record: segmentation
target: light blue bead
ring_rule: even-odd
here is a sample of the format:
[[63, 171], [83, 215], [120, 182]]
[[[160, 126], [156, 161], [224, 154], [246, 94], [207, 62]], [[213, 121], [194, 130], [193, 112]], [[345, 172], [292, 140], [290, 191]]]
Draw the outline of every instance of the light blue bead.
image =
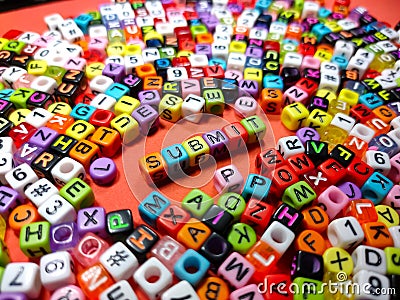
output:
[[331, 62], [336, 63], [339, 67], [341, 70], [345, 70], [348, 64], [348, 61], [346, 57], [342, 56], [336, 56], [336, 55], [331, 58]]
[[129, 94], [130, 91], [128, 87], [122, 84], [118, 83], [113, 83], [105, 92], [105, 94], [112, 97], [118, 101], [118, 100], [124, 96]]
[[213, 57], [213, 58], [210, 59], [208, 65], [209, 63], [209, 67], [210, 66], [220, 65], [225, 72], [227, 65], [227, 64], [225, 60], [218, 58]]
[[261, 13], [266, 10], [268, 10], [268, 9], [272, 3], [272, 0], [257, 0], [256, 5], [255, 3], [255, 8], [259, 10], [260, 10]]
[[251, 173], [248, 176], [242, 192], [242, 197], [248, 200], [251, 198], [261, 200], [265, 199], [268, 195], [270, 188], [271, 184], [271, 180], [270, 179], [260, 175]]
[[162, 157], [167, 165], [167, 173], [171, 179], [178, 177], [185, 174], [183, 170], [187, 169], [189, 165], [189, 156], [188, 154], [181, 144], [175, 144], [161, 150]]
[[318, 13], [318, 18], [322, 18], [325, 19], [329, 17], [332, 13], [332, 11], [324, 7], [321, 7]]
[[4, 90], [0, 90], [0, 99], [1, 99], [9, 101], [10, 100], [10, 96], [16, 91], [13, 89], [2, 89]]
[[271, 75], [265, 75], [263, 79], [263, 87], [266, 88], [278, 89], [283, 90], [284, 86], [284, 84], [281, 76], [275, 75], [269, 74]]
[[331, 30], [323, 24], [322, 23], [318, 23], [314, 25], [311, 31], [317, 37], [317, 41], [320, 42], [325, 35], [331, 32]]
[[72, 110], [70, 114], [70, 116], [74, 118], [76, 120], [83, 120], [88, 122], [93, 113], [95, 112], [96, 108], [87, 104], [82, 103], [78, 103]]
[[[188, 281], [191, 285], [196, 286], [206, 274], [210, 266], [210, 262], [205, 258], [194, 250], [189, 248], [179, 259], [174, 266], [174, 273], [180, 280], [184, 280]], [[188, 268], [195, 270], [197, 270], [192, 273], [187, 271]]]
[[392, 181], [385, 176], [378, 172], [374, 172], [367, 180], [361, 188], [363, 198], [369, 199], [376, 205], [380, 203], [390, 191], [394, 185]]
[[361, 95], [359, 98], [359, 103], [363, 104], [372, 110], [384, 104], [384, 101], [377, 95], [373, 93], [366, 93], [368, 94]]
[[145, 222], [154, 228], [156, 228], [156, 220], [166, 208], [170, 205], [170, 201], [158, 192], [155, 191], [151, 193], [145, 198], [144, 198], [138, 207], [139, 213], [144, 222]]
[[282, 42], [283, 46], [285, 44], [292, 44], [297, 47], [300, 45], [299, 41], [292, 39], [285, 38], [287, 39], [283, 39]]
[[87, 14], [82, 14], [73, 19], [77, 25], [82, 31], [85, 34], [89, 33], [88, 32], [88, 28], [90, 24], [90, 23], [93, 19], [93, 17], [91, 15]]

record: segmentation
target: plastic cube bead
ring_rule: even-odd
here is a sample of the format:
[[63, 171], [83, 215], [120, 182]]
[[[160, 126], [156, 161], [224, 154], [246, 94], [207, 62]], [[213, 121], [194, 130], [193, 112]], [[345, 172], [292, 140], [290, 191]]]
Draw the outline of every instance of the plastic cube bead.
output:
[[166, 208], [170, 205], [170, 201], [162, 195], [157, 192], [153, 192], [142, 200], [138, 208], [140, 215], [145, 222], [150, 225], [154, 227], [156, 224], [156, 220]]
[[106, 237], [106, 216], [104, 208], [100, 207], [89, 207], [78, 210], [77, 215], [77, 226], [79, 234], [82, 238], [87, 232], [92, 232], [101, 237]]
[[0, 206], [0, 215], [4, 217], [8, 217], [8, 216], [15, 208], [23, 203], [23, 200], [19, 193], [9, 187], [3, 186], [1, 187], [0, 188], [0, 196], [1, 194], [0, 201], [1, 205]]
[[237, 289], [242, 287], [246, 285], [255, 271], [255, 269], [252, 264], [248, 261], [242, 256], [236, 252], [233, 252], [221, 265], [218, 269], [218, 275], [228, 281], [231, 285]]
[[318, 197], [318, 204], [319, 206], [324, 208], [328, 215], [330, 220], [333, 220], [336, 216], [341, 211], [346, 207], [348, 206], [350, 200], [349, 199], [338, 187], [334, 186], [330, 186], [330, 187], [321, 193]]
[[157, 223], [157, 227], [161, 233], [168, 234], [173, 237], [175, 237], [183, 225], [190, 219], [190, 215], [186, 211], [179, 207], [174, 205], [170, 205], [172, 206], [167, 207], [165, 211], [160, 215], [156, 222]]
[[1, 289], [2, 293], [21, 293], [25, 294], [28, 298], [38, 298], [40, 294], [42, 286], [40, 279], [40, 270], [38, 265], [34, 263], [30, 262], [26, 262], [22, 263], [13, 262], [8, 264], [5, 269], [3, 275], [3, 279], [1, 283]]
[[303, 230], [296, 238], [294, 245], [296, 250], [303, 251], [316, 254], [321, 255], [323, 254], [327, 247], [324, 237], [319, 233], [316, 231], [306, 229], [308, 230]]
[[210, 150], [210, 154], [215, 158], [218, 159], [222, 158], [228, 154], [228, 150], [227, 146], [228, 142], [228, 137], [220, 130], [215, 130], [210, 132], [209, 132], [202, 135], [203, 139], [205, 140], [208, 145]]
[[108, 243], [96, 235], [92, 233], [88, 233], [82, 237], [76, 247], [72, 250], [72, 254], [75, 259], [78, 263], [84, 267], [88, 267], [92, 265], [98, 261], [102, 253], [104, 253], [109, 247]]
[[49, 180], [45, 178], [42, 178], [37, 181], [29, 186], [25, 191], [25, 196], [34, 204], [38, 207], [40, 206], [47, 200], [51, 197], [58, 194], [58, 190], [55, 185], [52, 184]]
[[267, 198], [271, 184], [271, 180], [268, 178], [260, 175], [254, 174], [249, 174], [249, 175], [243, 188], [242, 194], [243, 198], [248, 199], [252, 198], [262, 200]]
[[38, 207], [38, 211], [40, 215], [52, 225], [57, 224], [68, 222], [73, 222], [76, 218], [76, 212], [73, 206], [66, 200], [58, 194], [54, 194], [54, 195], [50, 197], [46, 200]]
[[322, 280], [324, 271], [323, 266], [323, 260], [322, 255], [318, 255], [318, 254], [301, 251], [297, 251], [294, 256], [292, 261], [291, 276], [292, 278], [303, 277], [312, 279], [317, 280]]
[[151, 256], [155, 257], [161, 262], [162, 262], [172, 273], [176, 262], [181, 256], [185, 251], [185, 247], [177, 241], [172, 238], [168, 236], [164, 236], [157, 242], [151, 250]]
[[40, 278], [43, 285], [46, 289], [52, 291], [65, 286], [69, 284], [74, 284], [76, 279], [73, 272], [74, 266], [72, 258], [70, 254], [66, 251], [60, 251], [54, 253], [48, 254], [41, 257], [40, 262]]
[[183, 148], [185, 149], [189, 156], [189, 165], [190, 167], [194, 167], [207, 160], [207, 155], [209, 154], [210, 150], [209, 146], [208, 145], [204, 139], [200, 136], [195, 136], [186, 140], [182, 143]]
[[387, 227], [384, 223], [380, 222], [367, 222], [362, 224], [362, 228], [365, 236], [364, 245], [370, 246], [383, 249], [386, 247], [390, 247], [393, 246], [394, 242], [392, 237]]
[[170, 300], [174, 299], [178, 297], [179, 298], [187, 299], [200, 300], [199, 296], [196, 293], [192, 286], [188, 281], [184, 280], [183, 280], [178, 283], [174, 285], [163, 293], [161, 297], [161, 300]]
[[248, 136], [247, 143], [252, 144], [250, 143], [254, 143], [263, 139], [266, 133], [266, 126], [262, 120], [259, 116], [250, 116], [240, 121], [241, 125], [245, 128], [248, 134]]
[[51, 170], [51, 174], [55, 182], [61, 187], [66, 185], [70, 181], [75, 178], [79, 178], [84, 180], [86, 176], [85, 170], [82, 164], [77, 161], [73, 159], [68, 157], [61, 158], [61, 160], [57, 162]]
[[353, 272], [354, 264], [351, 255], [345, 250], [341, 248], [337, 247], [333, 247], [326, 249], [323, 255], [324, 267], [324, 272], [330, 272], [334, 274], [338, 274], [340, 272], [344, 272], [348, 276]]
[[329, 221], [329, 218], [327, 213], [324, 209], [319, 206], [312, 206], [302, 211], [302, 214], [304, 218], [302, 223], [303, 227], [310, 230], [314, 230], [317, 232], [322, 233], [327, 229]]
[[230, 124], [223, 127], [222, 130], [225, 134], [228, 139], [227, 147], [229, 152], [234, 152], [238, 150], [242, 150], [246, 144], [248, 140], [248, 133], [244, 127], [239, 123], [235, 122]]
[[303, 217], [302, 213], [297, 210], [294, 208], [284, 203], [277, 208], [271, 218], [270, 222], [277, 221], [281, 223], [294, 232], [295, 232], [301, 223], [304, 217]]
[[88, 299], [98, 298], [102, 292], [114, 284], [114, 282], [111, 277], [100, 263], [97, 263], [92, 265], [85, 269], [77, 275], [77, 280], [79, 285]]
[[376, 211], [378, 216], [378, 221], [383, 223], [389, 228], [394, 226], [398, 226], [400, 221], [400, 218], [398, 214], [395, 209], [389, 206], [385, 205], [378, 205], [374, 207]]
[[43, 221], [41, 222], [35, 222], [26, 225], [21, 228], [20, 235], [20, 247], [24, 254], [29, 257], [38, 257], [42, 256], [51, 252], [50, 245], [50, 223]]
[[316, 198], [316, 194], [312, 188], [304, 181], [300, 181], [286, 188], [283, 194], [282, 202], [283, 200], [283, 202], [292, 206], [296, 209], [300, 209], [303, 206], [311, 202]]
[[76, 160], [82, 164], [86, 169], [89, 169], [90, 164], [94, 161], [99, 157], [100, 149], [97, 145], [87, 140], [84, 139], [80, 141], [71, 149], [69, 155], [71, 158]]
[[77, 209], [85, 208], [92, 205], [94, 201], [94, 195], [92, 190], [89, 185], [88, 185], [82, 180], [78, 178], [74, 178], [68, 182], [65, 186], [60, 189], [60, 195], [68, 201]]
[[[202, 216], [202, 222], [208, 226], [209, 228], [218, 233], [224, 235], [229, 228], [233, 222], [235, 217], [229, 212], [220, 206], [224, 206], [224, 203], [230, 202], [229, 197], [231, 196], [227, 196], [222, 198], [221, 205], [212, 205], [206, 213]], [[240, 209], [234, 210], [235, 209], [230, 210], [234, 212], [240, 212], [236, 215], [236, 219], [239, 219], [240, 215], [244, 209], [244, 200], [240, 199], [234, 194], [231, 200], [232, 200], [240, 205]]]
[[50, 231], [50, 247], [53, 252], [57, 251], [70, 250], [78, 244], [79, 240], [79, 235], [77, 227], [74, 222], [68, 222], [66, 223], [57, 224], [51, 226]]
[[160, 152], [154, 152], [148, 154], [139, 160], [139, 167], [143, 176], [149, 184], [160, 182], [167, 178], [167, 165]]
[[256, 234], [253, 228], [246, 224], [242, 223], [235, 223], [232, 227], [227, 237], [227, 241], [232, 245], [233, 250], [242, 254], [246, 254], [251, 247], [256, 243], [257, 239]]
[[201, 246], [211, 233], [211, 230], [203, 223], [193, 218], [183, 225], [183, 226], [178, 233], [177, 238], [178, 242], [182, 243], [186, 247], [196, 250], [200, 249]]
[[119, 210], [111, 211], [106, 214], [106, 231], [111, 238], [115, 241], [124, 239], [128, 234], [132, 232], [133, 228], [132, 212], [128, 209]]
[[368, 246], [360, 245], [354, 250], [352, 254], [352, 258], [354, 263], [354, 267], [353, 272], [355, 274], [362, 270], [373, 271], [382, 274], [386, 274], [387, 270], [387, 264], [385, 252], [381, 249]]
[[332, 245], [346, 249], [352, 248], [359, 244], [363, 241], [364, 237], [364, 233], [359, 222], [353, 217], [344, 217], [337, 219], [333, 220], [328, 226], [327, 235], [328, 233], [328, 238]]
[[175, 144], [161, 150], [161, 154], [165, 162], [168, 176], [173, 179], [183, 175], [184, 174], [184, 170], [188, 168], [189, 164], [189, 157], [186, 151], [181, 144]]
[[146, 259], [146, 255], [157, 242], [159, 239], [159, 235], [150, 228], [144, 225], [140, 225], [133, 231], [131, 235], [129, 235], [125, 241], [125, 243], [133, 254], [135, 255], [139, 262], [139, 263], [143, 263]]
[[388, 277], [384, 275], [372, 271], [360, 270], [353, 278], [354, 284], [362, 285], [369, 282], [373, 282], [372, 286], [367, 286], [358, 296], [360, 300], [364, 298], [373, 296], [380, 299], [384, 299], [389, 300], [390, 296], [381, 291], [389, 289], [390, 283]]
[[[195, 287], [205, 275], [210, 265], [209, 261], [193, 249], [188, 249], [178, 260], [175, 264], [174, 268], [174, 272], [177, 277], [182, 280], [186, 280]], [[186, 271], [190, 268], [192, 268], [197, 271], [192, 272]]]
[[374, 172], [367, 180], [361, 188], [362, 193], [364, 198], [367, 198], [372, 200], [374, 204], [379, 204], [389, 192], [392, 189], [393, 185], [392, 181], [390, 180], [385, 176], [377, 172]]
[[85, 298], [85, 296], [81, 289], [81, 288], [78, 287], [74, 285], [68, 285], [64, 287], [62, 287], [54, 291], [50, 298], [50, 300], [57, 300], [63, 297], [72, 297], [73, 299], [80, 300], [84, 300]]
[[237, 168], [233, 165], [229, 165], [215, 171], [214, 180], [214, 185], [216, 189], [219, 193], [236, 192], [240, 192], [242, 188], [243, 184], [243, 178], [241, 174]]
[[319, 292], [317, 292], [323, 290], [322, 285], [322, 281], [306, 278], [302, 277], [298, 277], [293, 280], [293, 284], [297, 286], [301, 286], [305, 288], [299, 290], [294, 293], [293, 298], [294, 300], [298, 300], [303, 299], [306, 297], [311, 300], [320, 300], [324, 299], [324, 296]]
[[211, 295], [217, 299], [228, 299], [230, 292], [229, 288], [226, 282], [222, 279], [218, 277], [213, 276], [209, 276], [211, 277], [206, 278], [200, 285], [196, 291], [200, 298], [201, 299], [206, 299]]
[[25, 189], [38, 180], [38, 177], [29, 165], [25, 163], [22, 164], [6, 173], [5, 178], [8, 183], [10, 186], [12, 188], [22, 195], [24, 193]]
[[90, 138], [90, 141], [98, 145], [100, 149], [101, 154], [104, 156], [108, 157], [112, 157], [118, 152], [121, 147], [121, 137], [118, 131], [105, 127], [102, 126], [98, 128]]
[[202, 191], [198, 189], [192, 189], [184, 198], [181, 204], [182, 208], [191, 213], [194, 217], [199, 218], [201, 218], [213, 204], [213, 199], [208, 195]]

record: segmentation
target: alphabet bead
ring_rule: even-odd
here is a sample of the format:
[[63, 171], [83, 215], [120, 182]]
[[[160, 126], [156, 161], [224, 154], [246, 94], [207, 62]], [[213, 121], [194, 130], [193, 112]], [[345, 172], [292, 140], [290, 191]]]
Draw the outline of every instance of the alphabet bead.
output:
[[129, 283], [125, 280], [122, 280], [115, 283], [105, 290], [100, 294], [99, 300], [106, 300], [111, 299], [115, 297], [127, 297], [124, 299], [138, 300], [136, 293], [134, 291]]
[[[209, 261], [193, 249], [188, 249], [178, 260], [175, 264], [174, 269], [174, 273], [179, 279], [188, 281], [191, 285], [196, 286], [205, 274], [207, 271], [210, 265]], [[193, 268], [194, 272], [188, 272], [187, 269], [189, 268]]]
[[232, 286], [236, 288], [240, 288], [246, 285], [255, 271], [255, 269], [246, 259], [236, 252], [233, 252], [221, 265], [218, 270], [218, 275], [228, 281]]
[[241, 174], [237, 168], [233, 165], [229, 165], [215, 171], [214, 180], [214, 185], [216, 189], [219, 193], [236, 192], [240, 192], [242, 188], [243, 184], [243, 178]]
[[184, 280], [182, 280], [164, 292], [161, 297], [161, 300], [171, 300], [177, 297], [180, 298], [184, 298], [196, 300], [200, 300], [199, 296], [196, 293], [196, 292], [188, 281]]
[[352, 254], [352, 258], [354, 263], [354, 267], [353, 272], [355, 274], [362, 270], [373, 271], [382, 274], [386, 274], [387, 269], [387, 265], [385, 253], [382, 249], [361, 245], [354, 250]]

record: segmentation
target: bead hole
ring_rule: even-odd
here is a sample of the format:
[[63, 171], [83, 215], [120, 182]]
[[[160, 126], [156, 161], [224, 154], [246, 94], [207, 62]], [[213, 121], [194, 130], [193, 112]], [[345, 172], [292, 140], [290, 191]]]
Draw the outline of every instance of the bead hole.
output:
[[219, 255], [223, 253], [226, 249], [226, 247], [225, 243], [223, 243], [216, 237], [212, 237], [207, 244], [207, 250], [211, 253], [215, 255]]
[[158, 281], [160, 278], [161, 276], [161, 272], [158, 267], [152, 266], [145, 271], [144, 277], [146, 281], [150, 283], [154, 283]]
[[68, 240], [71, 236], [72, 235], [72, 231], [70, 227], [64, 226], [56, 229], [54, 233], [54, 238], [59, 241], [64, 241]]
[[40, 86], [44, 86], [49, 82], [45, 79], [40, 79], [42, 80], [39, 80], [37, 84]]
[[90, 238], [86, 240], [85, 240], [81, 248], [83, 253], [86, 255], [91, 255], [95, 253], [99, 248], [100, 247], [100, 243], [94, 238]]
[[191, 258], [193, 259], [187, 259], [184, 263], [184, 268], [186, 272], [190, 274], [194, 274], [198, 272], [200, 266], [200, 262], [195, 258]]
[[332, 190], [331, 192], [330, 190], [328, 196], [331, 201], [332, 202], [338, 204], [344, 201], [346, 199], [344, 199], [342, 194], [337, 190]]
[[60, 171], [63, 173], [68, 173], [72, 171], [74, 167], [74, 166], [71, 162], [67, 162], [65, 163], [60, 167]]
[[271, 234], [271, 239], [272, 237], [273, 241], [280, 244], [285, 242], [286, 239], [285, 238], [286, 236], [282, 230], [274, 230]]

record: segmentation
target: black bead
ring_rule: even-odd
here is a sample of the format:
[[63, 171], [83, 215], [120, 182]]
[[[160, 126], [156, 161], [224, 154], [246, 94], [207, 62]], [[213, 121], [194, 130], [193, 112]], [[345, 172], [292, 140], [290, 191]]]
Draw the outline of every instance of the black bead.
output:
[[47, 178], [54, 183], [58, 183], [53, 180], [52, 174], [51, 176], [51, 171], [54, 167], [61, 159], [59, 155], [51, 153], [47, 151], [43, 151], [42, 153], [37, 156], [37, 157], [31, 164], [32, 169], [33, 169], [39, 178]]
[[58, 136], [55, 141], [51, 144], [50, 149], [50, 151], [54, 153], [63, 156], [61, 157], [67, 156], [70, 151], [75, 145], [78, 141], [75, 139], [66, 135], [61, 134], [63, 135]]
[[69, 83], [71, 83], [77, 85], [83, 90], [85, 89], [87, 84], [85, 74], [85, 72], [77, 70], [67, 70], [62, 79], [62, 82]]
[[7, 119], [3, 117], [0, 117], [0, 136], [3, 137], [8, 136], [8, 134], [12, 127], [13, 127], [13, 123]]
[[140, 91], [142, 91], [143, 87], [143, 80], [140, 78], [132, 74], [128, 74], [127, 76], [123, 78], [121, 84], [122, 84], [128, 87], [130, 91], [129, 94], [131, 96], [137, 98]]
[[270, 222], [270, 224], [275, 221], [279, 222], [291, 230], [291, 231], [296, 232], [300, 225], [304, 217], [303, 217], [302, 213], [291, 206], [284, 203], [282, 203], [276, 210], [272, 216]]
[[205, 257], [214, 267], [218, 267], [226, 258], [232, 250], [232, 246], [227, 240], [217, 233], [213, 232], [207, 239], [201, 247], [199, 253]]
[[261, 14], [256, 20], [254, 28], [255, 27], [263, 27], [267, 29], [269, 29], [272, 22], [272, 16], [268, 14]]
[[287, 89], [295, 84], [301, 77], [300, 71], [296, 68], [292, 67], [284, 67], [286, 68], [282, 68], [280, 77], [281, 76], [282, 77], [284, 84], [284, 88]]
[[54, 98], [50, 94], [43, 92], [39, 91], [35, 91], [29, 98], [26, 103], [27, 107], [27, 108], [32, 110], [36, 108], [40, 108], [47, 109], [53, 102], [54, 104]]
[[158, 59], [154, 61], [154, 66], [156, 70], [158, 76], [161, 76], [165, 82], [167, 79], [167, 70], [172, 67], [172, 65], [170, 59], [166, 58], [161, 58], [163, 59]]
[[329, 100], [325, 98], [322, 98], [317, 96], [313, 96], [310, 101], [310, 103], [308, 107], [309, 112], [311, 112], [315, 109], [319, 109], [323, 111], [327, 112], [329, 107]]
[[364, 26], [377, 21], [377, 19], [369, 14], [367, 13], [365, 14], [364, 14], [360, 17], [359, 21], [360, 23], [360, 27]]
[[339, 164], [345, 167], [348, 167], [350, 163], [351, 163], [355, 156], [355, 153], [349, 149], [342, 145], [338, 144], [337, 144], [330, 153], [330, 157], [331, 157], [336, 160]]
[[306, 141], [305, 148], [305, 153], [312, 161], [316, 166], [320, 164], [329, 158], [328, 145], [326, 142], [316, 141]]
[[11, 63], [11, 65], [16, 66], [21, 68], [26, 69], [29, 63], [32, 59], [30, 56], [26, 55], [15, 55], [12, 60]]
[[3, 99], [0, 99], [0, 117], [6, 118], [15, 110], [15, 106], [13, 103]]
[[292, 279], [297, 277], [301, 277], [313, 279], [321, 281], [323, 279], [324, 269], [323, 267], [324, 265], [323, 259], [321, 255], [316, 254], [303, 251], [297, 251], [293, 258], [291, 266], [292, 266], [291, 271], [291, 275]]
[[220, 207], [216, 205], [212, 205], [207, 212], [203, 215], [202, 220], [202, 222], [208, 226], [211, 230], [223, 235], [225, 234], [234, 220], [232, 215]]
[[371, 78], [367, 78], [361, 81], [361, 82], [367, 90], [369, 92], [378, 92], [382, 90], [382, 87], [375, 79]]
[[207, 89], [215, 89], [219, 88], [218, 81], [217, 79], [208, 77], [209, 78], [200, 78], [199, 83], [200, 81], [200, 87], [201, 91], [203, 91]]
[[239, 93], [238, 86], [238, 82], [234, 79], [226, 79], [226, 78], [222, 80], [221, 85], [221, 89], [224, 96], [224, 99], [226, 103], [233, 103], [238, 97]]
[[343, 88], [345, 88], [351, 90], [361, 95], [365, 94], [367, 90], [366, 90], [365, 86], [360, 83], [359, 81], [353, 80], [348, 80], [344, 83]]
[[325, 43], [333, 46], [337, 41], [343, 39], [338, 33], [330, 32], [332, 33], [327, 34], [322, 38], [321, 43]]
[[156, 39], [151, 39], [146, 41], [146, 45], [147, 47], [158, 48], [162, 48], [163, 46], [163, 44], [160, 40]]
[[15, 53], [7, 50], [1, 50], [0, 53], [0, 66], [10, 67], [8, 66], [10, 66], [14, 56], [16, 55]]
[[107, 213], [106, 218], [106, 230], [113, 240], [114, 241], [121, 241], [127, 237], [132, 231], [134, 226], [132, 216], [131, 210], [127, 209], [118, 210]]
[[164, 82], [162, 89], [162, 97], [168, 94], [176, 96], [181, 97], [182, 93], [181, 89], [181, 85], [180, 81], [176, 81], [170, 82], [166, 81], [168, 82]]
[[149, 227], [145, 225], [140, 225], [126, 238], [125, 243], [132, 252], [136, 257], [138, 259], [139, 263], [143, 263], [146, 259], [146, 255], [156, 243], [159, 239], [159, 235]]
[[391, 97], [391, 101], [394, 102], [400, 101], [400, 87], [396, 87], [398, 88], [395, 88], [391, 90], [390, 89]]
[[75, 104], [75, 100], [80, 92], [81, 91], [78, 85], [74, 85], [76, 84], [62, 82], [58, 87], [54, 93], [54, 97], [57, 102], [65, 102], [72, 106], [76, 105]]

